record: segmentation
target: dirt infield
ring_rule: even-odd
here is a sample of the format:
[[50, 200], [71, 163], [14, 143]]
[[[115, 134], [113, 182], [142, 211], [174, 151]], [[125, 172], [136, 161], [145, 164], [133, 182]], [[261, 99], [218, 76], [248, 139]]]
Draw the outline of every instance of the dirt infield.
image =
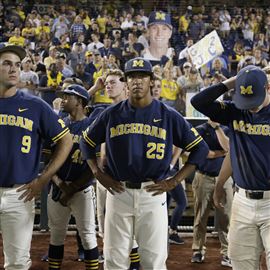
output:
[[[202, 264], [192, 264], [190, 261], [192, 252], [191, 247], [192, 237], [184, 237], [185, 243], [184, 245], [170, 245], [170, 252], [167, 265], [168, 270], [221, 270], [230, 269], [230, 268], [221, 266], [220, 263], [219, 246], [218, 239], [212, 237], [208, 238], [207, 245], [207, 250], [205, 262]], [[41, 258], [46, 252], [48, 247], [49, 239], [49, 234], [34, 235], [33, 238], [31, 252], [33, 263], [31, 270], [47, 270], [48, 266], [46, 262], [41, 262]], [[75, 261], [77, 253], [76, 246], [76, 241], [75, 236], [67, 236], [65, 244], [65, 254], [64, 261], [62, 265], [62, 270], [81, 270], [85, 269], [83, 263]], [[3, 261], [3, 257], [1, 253], [0, 258], [0, 269], [2, 270]], [[0, 241], [0, 250], [2, 250], [2, 244]], [[102, 264], [99, 270], [103, 269]], [[266, 270], [265, 266], [261, 270]], [[99, 243], [101, 246], [101, 242], [99, 238]]]

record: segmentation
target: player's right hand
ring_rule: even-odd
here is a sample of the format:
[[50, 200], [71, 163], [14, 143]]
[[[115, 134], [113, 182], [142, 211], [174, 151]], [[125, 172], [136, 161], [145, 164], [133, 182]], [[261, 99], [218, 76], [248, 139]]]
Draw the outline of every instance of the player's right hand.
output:
[[113, 179], [112, 177], [105, 173], [100, 171], [100, 172], [97, 176], [97, 180], [113, 195], [114, 195], [116, 191], [116, 193], [121, 193], [125, 191], [125, 189], [123, 183], [120, 182]]
[[226, 200], [226, 194], [224, 189], [223, 186], [217, 183], [214, 190], [213, 198], [214, 204], [217, 209], [222, 209], [222, 210], [224, 209], [224, 205]]
[[31, 182], [27, 184], [24, 185], [16, 190], [18, 192], [24, 192], [20, 195], [19, 200], [24, 200], [24, 202], [30, 201], [36, 197], [39, 197], [42, 190], [44, 186], [43, 180], [42, 182], [38, 177]]

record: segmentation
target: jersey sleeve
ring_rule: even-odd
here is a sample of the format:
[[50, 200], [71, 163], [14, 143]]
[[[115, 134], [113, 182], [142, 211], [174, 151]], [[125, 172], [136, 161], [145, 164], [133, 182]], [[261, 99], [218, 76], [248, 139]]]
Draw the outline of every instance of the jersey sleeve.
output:
[[216, 100], [219, 97], [228, 91], [225, 85], [221, 83], [208, 87], [196, 95], [191, 99], [191, 103], [194, 108], [210, 118], [212, 120], [221, 124], [228, 125], [231, 121], [235, 115], [236, 107], [230, 102], [224, 102]]
[[108, 113], [104, 112], [96, 118], [92, 124], [83, 132], [83, 134], [82, 138], [80, 142], [80, 146], [83, 156], [84, 159], [91, 159], [96, 157], [96, 152], [97, 154], [100, 145], [104, 142], [105, 142], [106, 130], [106, 126], [107, 114]]
[[179, 147], [185, 151], [190, 152], [191, 152], [188, 159], [188, 163], [196, 165], [200, 163], [201, 159], [205, 158], [207, 155], [209, 151], [209, 149], [206, 143], [196, 129], [189, 123], [179, 114], [174, 119], [174, 132], [173, 137], [174, 135], [173, 144], [178, 147]]
[[44, 102], [40, 105], [44, 107], [41, 111], [40, 120], [40, 125], [41, 133], [44, 139], [47, 140], [51, 141], [55, 143], [65, 136], [65, 135], [69, 133], [69, 129], [66, 126], [64, 121], [58, 117], [58, 115], [53, 111], [51, 107]]

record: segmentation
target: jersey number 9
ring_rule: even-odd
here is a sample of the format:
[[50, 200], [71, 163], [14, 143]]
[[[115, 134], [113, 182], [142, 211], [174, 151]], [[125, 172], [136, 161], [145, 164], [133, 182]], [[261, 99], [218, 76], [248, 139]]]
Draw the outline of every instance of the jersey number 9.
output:
[[29, 135], [25, 135], [24, 137], [23, 135], [22, 141], [22, 145], [21, 149], [22, 153], [28, 153], [30, 152], [31, 144], [31, 137]]
[[147, 144], [147, 148], [149, 148], [146, 153], [146, 157], [149, 159], [156, 159], [160, 160], [164, 158], [165, 143], [158, 143], [150, 142]]

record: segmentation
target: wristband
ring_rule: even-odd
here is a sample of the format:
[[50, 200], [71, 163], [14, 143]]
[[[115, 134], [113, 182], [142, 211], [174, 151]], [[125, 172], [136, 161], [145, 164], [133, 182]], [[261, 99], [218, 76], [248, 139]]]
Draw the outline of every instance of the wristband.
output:
[[214, 127], [214, 130], [218, 130], [220, 127], [220, 125], [216, 125], [218, 126]]

